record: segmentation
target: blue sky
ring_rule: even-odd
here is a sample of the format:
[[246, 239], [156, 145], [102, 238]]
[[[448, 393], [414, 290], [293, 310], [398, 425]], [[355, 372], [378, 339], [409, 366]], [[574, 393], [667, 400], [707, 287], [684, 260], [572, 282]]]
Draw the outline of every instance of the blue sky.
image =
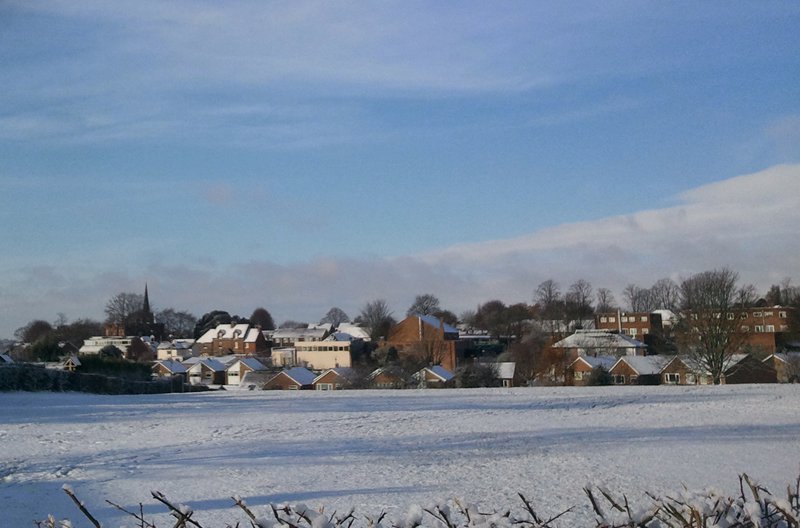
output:
[[[105, 301], [118, 291], [140, 291], [147, 280], [155, 305], [202, 313], [217, 308], [245, 315], [263, 305], [278, 319], [317, 320], [334, 304], [354, 316], [367, 299], [384, 298], [401, 315], [417, 293], [433, 292], [456, 313], [492, 298], [530, 302], [537, 283], [551, 277], [564, 286], [580, 277], [618, 292], [630, 281], [645, 286], [659, 279], [728, 265], [761, 289], [788, 276], [800, 281], [798, 248], [787, 239], [796, 233], [800, 168], [800, 6], [795, 2], [605, 2], [595, 5], [578, 2], [89, 2], [4, 2], [0, 7], [0, 244], [0, 337], [34, 318], [102, 318]], [[610, 223], [619, 231], [614, 239], [603, 237]]]

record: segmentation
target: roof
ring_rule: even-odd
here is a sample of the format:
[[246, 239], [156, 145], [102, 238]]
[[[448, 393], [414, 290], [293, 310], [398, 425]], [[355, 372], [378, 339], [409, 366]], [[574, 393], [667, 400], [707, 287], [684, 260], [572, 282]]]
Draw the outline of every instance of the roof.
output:
[[642, 348], [648, 347], [642, 342], [622, 334], [614, 333], [607, 330], [576, 330], [575, 333], [560, 341], [551, 346], [558, 348], [607, 349]]
[[451, 333], [458, 334], [460, 330], [442, 321], [436, 317], [431, 315], [414, 315], [428, 325], [433, 327], [438, 328], [442, 327], [445, 333]]
[[177, 361], [171, 360], [161, 360], [155, 362], [154, 367], [158, 365], [162, 366], [170, 372], [175, 373], [185, 373], [187, 370], [186, 366], [182, 363]]
[[587, 364], [592, 368], [602, 367], [606, 369], [606, 370], [610, 370], [613, 366], [618, 360], [618, 358], [614, 356], [580, 356], [570, 364], [570, 366], [574, 365], [577, 361], [582, 361]]
[[13, 359], [7, 354], [0, 354], [0, 363], [4, 363], [9, 364], [14, 363]]
[[312, 385], [316, 377], [314, 373], [307, 369], [303, 367], [295, 367], [290, 369], [285, 370], [277, 375], [284, 374], [291, 378], [295, 382], [302, 386], [308, 385]]
[[284, 328], [275, 330], [272, 334], [272, 339], [298, 340], [301, 338], [314, 338], [321, 340], [326, 335], [327, 331], [323, 328]]
[[225, 365], [215, 359], [211, 358], [201, 358], [199, 361], [190, 367], [189, 366], [189, 371], [202, 369], [202, 366], [204, 366], [215, 372], [225, 371], [226, 369]]
[[495, 363], [496, 369], [496, 377], [499, 379], [512, 379], [514, 378], [516, 362], [499, 362]]
[[337, 332], [346, 333], [357, 339], [369, 340], [370, 336], [367, 330], [357, 325], [349, 323], [341, 323], [338, 327]]
[[73, 355], [66, 358], [63, 362], [64, 365], [70, 363], [75, 366], [81, 366], [81, 363], [78, 357]]
[[326, 375], [332, 372], [345, 379], [352, 379], [355, 375], [355, 370], [351, 368], [347, 367], [338, 367], [325, 370], [319, 375], [314, 378], [313, 383], [315, 383]]
[[427, 371], [433, 374], [444, 382], [448, 382], [455, 377], [453, 373], [443, 367], [439, 365], [424, 368], [417, 374], [421, 374], [423, 371]]
[[240, 362], [249, 368], [255, 371], [261, 370], [265, 370], [267, 367], [255, 358], [249, 357], [245, 358], [240, 358], [232, 363], [228, 367], [229, 369], [234, 367]]
[[336, 332], [329, 335], [324, 341], [331, 341], [350, 342], [355, 339], [351, 334], [343, 332]]
[[765, 362], [774, 357], [776, 359], [782, 362], [787, 363], [796, 361], [800, 361], [800, 352], [782, 352], [780, 353], [775, 353], [769, 356], [762, 361], [766, 361]]
[[624, 362], [630, 366], [638, 375], [652, 375], [659, 374], [664, 367], [671, 361], [673, 360], [675, 356], [655, 355], [650, 356], [626, 356], [619, 358], [615, 365], [620, 362]]
[[215, 339], [231, 339], [240, 338], [247, 342], [252, 342], [256, 340], [260, 331], [258, 328], [252, 327], [247, 323], [234, 324], [221, 324], [207, 331], [195, 341], [198, 343], [203, 344], [211, 343]]

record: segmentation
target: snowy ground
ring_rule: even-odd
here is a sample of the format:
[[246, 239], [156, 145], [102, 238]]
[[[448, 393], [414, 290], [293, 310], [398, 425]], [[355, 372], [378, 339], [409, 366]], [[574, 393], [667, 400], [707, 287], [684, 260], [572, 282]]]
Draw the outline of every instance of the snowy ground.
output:
[[303, 503], [342, 510], [353, 505], [362, 514], [378, 514], [383, 508], [399, 514], [410, 506], [458, 496], [487, 506], [518, 507], [517, 492], [523, 492], [545, 516], [579, 504], [566, 526], [591, 518], [581, 488], [588, 483], [603, 483], [640, 501], [642, 490], [657, 492], [712, 486], [732, 494], [738, 489], [737, 474], [746, 471], [779, 494], [800, 473], [800, 386], [638, 387], [396, 391], [290, 392], [235, 391], [155, 396], [104, 396], [77, 394], [0, 393], [0, 526], [27, 527], [49, 514], [84, 521], [60, 488], [68, 483], [105, 526], [133, 526], [133, 521], [104, 503], [105, 498], [136, 511], [140, 502], [160, 527], [168, 525], [162, 509], [148, 494], [154, 489], [199, 511], [196, 518], [210, 527], [245, 519], [228, 498], [236, 493], [263, 514], [268, 503]]

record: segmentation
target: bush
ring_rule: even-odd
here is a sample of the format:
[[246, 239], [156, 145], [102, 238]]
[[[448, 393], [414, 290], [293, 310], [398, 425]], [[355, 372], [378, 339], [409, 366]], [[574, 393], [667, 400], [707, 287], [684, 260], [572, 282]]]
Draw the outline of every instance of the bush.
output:
[[[740, 494], [736, 497], [726, 497], [715, 491], [688, 492], [688, 490], [660, 497], [647, 493], [650, 504], [637, 506], [631, 505], [625, 495], [617, 496], [604, 488], [583, 488], [595, 515], [594, 526], [606, 528], [797, 528], [800, 524], [800, 478], [787, 488], [787, 498], [778, 498], [743, 474], [739, 479]], [[522, 506], [517, 512], [505, 508], [493, 510], [476, 506], [457, 499], [425, 507], [413, 506], [404, 515], [392, 520], [384, 511], [375, 516], [357, 515], [353, 509], [341, 514], [335, 511], [328, 516], [324, 507], [316, 510], [303, 505], [270, 506], [266, 516], [259, 516], [238, 496], [231, 497], [231, 505], [240, 508], [248, 518], [247, 523], [254, 528], [413, 528], [427, 526], [442, 528], [552, 528], [558, 526], [576, 526], [569, 519], [571, 508], [551, 516], [541, 515], [526, 497], [519, 493]], [[166, 507], [177, 522], [174, 526], [204, 528], [194, 517], [195, 512], [188, 506], [174, 504], [161, 493], [154, 490], [152, 497]], [[65, 485], [63, 489], [93, 526], [101, 526], [70, 487]], [[157, 528], [155, 524], [144, 519], [141, 506], [139, 512], [131, 512], [110, 501], [105, 502], [136, 519], [138, 527]], [[59, 528], [73, 525], [68, 521], [57, 521], [51, 514], [47, 520], [35, 523], [41, 528]], [[241, 522], [235, 521], [230, 526], [243, 526]]]

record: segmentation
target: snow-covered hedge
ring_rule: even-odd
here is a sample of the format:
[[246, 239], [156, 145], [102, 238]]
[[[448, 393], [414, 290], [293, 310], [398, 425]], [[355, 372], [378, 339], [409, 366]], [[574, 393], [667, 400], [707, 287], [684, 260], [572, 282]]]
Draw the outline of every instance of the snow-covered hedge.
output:
[[[596, 518], [591, 526], [606, 528], [800, 528], [800, 478], [787, 488], [785, 498], [774, 495], [745, 475], [741, 475], [738, 496], [730, 497], [714, 490], [692, 491], [684, 490], [662, 496], [647, 494], [648, 499], [637, 505], [630, 504], [625, 495], [617, 495], [604, 488], [584, 488]], [[535, 528], [580, 526], [571, 516], [572, 508], [548, 516], [537, 512], [532, 502], [520, 494], [520, 503], [516, 509], [496, 509], [474, 505], [458, 499], [423, 506], [415, 505], [402, 515], [393, 516], [382, 513], [371, 515], [351, 511], [341, 512], [310, 508], [304, 504], [269, 506], [266, 511], [253, 511], [241, 497], [232, 497], [232, 506], [240, 508], [239, 519], [234, 514], [228, 527], [277, 528], [409, 528], [425, 527], [446, 528]], [[174, 528], [203, 527], [191, 507], [174, 503], [159, 492], [152, 492], [152, 497], [163, 505], [175, 519]], [[143, 508], [136, 512], [129, 511], [110, 501], [105, 501], [129, 515], [138, 528], [159, 528], [144, 517]], [[97, 528], [101, 526], [71, 488], [65, 485], [64, 490], [73, 500], [85, 518]], [[45, 520], [35, 522], [41, 528], [68, 528], [74, 525], [68, 520], [59, 521], [52, 515]]]

